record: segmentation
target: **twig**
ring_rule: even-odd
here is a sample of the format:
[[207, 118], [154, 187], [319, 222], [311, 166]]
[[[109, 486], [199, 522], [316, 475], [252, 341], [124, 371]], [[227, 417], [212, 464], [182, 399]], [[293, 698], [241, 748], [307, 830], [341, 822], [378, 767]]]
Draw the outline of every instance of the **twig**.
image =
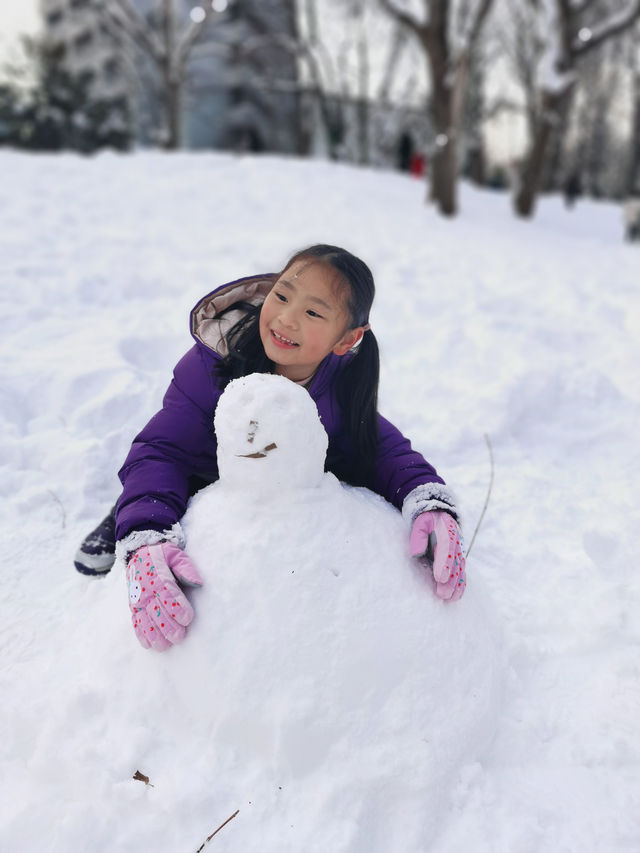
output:
[[494, 477], [494, 461], [492, 447], [489, 435], [485, 433], [484, 438], [488, 449], [490, 461], [490, 479], [484, 505], [477, 523], [468, 549], [467, 550], [467, 558], [471, 552], [476, 536], [481, 525], [489, 503]]
[[53, 490], [49, 489], [47, 490], [54, 500], [60, 507], [62, 515], [62, 529], [65, 529], [66, 525], [66, 512], [63, 504], [61, 500]]
[[208, 842], [228, 823], [234, 818], [236, 817], [239, 812], [239, 808], [238, 810], [228, 818], [212, 833], [206, 839], [201, 845], [195, 853], [200, 853]]

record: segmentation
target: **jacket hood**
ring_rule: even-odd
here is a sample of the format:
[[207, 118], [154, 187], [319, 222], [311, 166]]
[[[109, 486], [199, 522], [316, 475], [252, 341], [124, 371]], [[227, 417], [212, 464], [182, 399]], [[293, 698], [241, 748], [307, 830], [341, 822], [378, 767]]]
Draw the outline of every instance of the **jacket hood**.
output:
[[190, 320], [190, 331], [195, 340], [222, 357], [228, 354], [225, 336], [235, 323], [242, 318], [244, 311], [240, 308], [232, 310], [220, 317], [221, 313], [236, 303], [248, 303], [255, 306], [261, 305], [272, 287], [277, 277], [276, 273], [269, 273], [239, 279], [223, 285], [202, 298], [191, 311]]

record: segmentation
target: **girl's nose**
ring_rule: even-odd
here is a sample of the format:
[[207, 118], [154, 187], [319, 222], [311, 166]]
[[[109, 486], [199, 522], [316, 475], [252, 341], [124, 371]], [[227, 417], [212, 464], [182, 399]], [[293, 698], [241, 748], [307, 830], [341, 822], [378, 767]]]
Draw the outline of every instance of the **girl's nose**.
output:
[[284, 305], [280, 315], [280, 320], [282, 324], [290, 328], [295, 328], [297, 325], [297, 315], [295, 309], [289, 305]]

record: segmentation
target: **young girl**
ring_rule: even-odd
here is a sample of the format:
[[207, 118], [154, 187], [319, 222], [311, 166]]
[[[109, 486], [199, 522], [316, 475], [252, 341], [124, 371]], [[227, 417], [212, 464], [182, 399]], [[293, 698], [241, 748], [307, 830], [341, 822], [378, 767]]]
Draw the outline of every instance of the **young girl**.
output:
[[280, 274], [255, 275], [226, 284], [204, 297], [191, 312], [191, 331], [196, 343], [177, 365], [161, 409], [138, 435], [119, 474], [124, 489], [115, 508], [115, 534], [112, 514], [86, 539], [76, 557], [76, 569], [92, 574], [111, 569], [114, 549], [126, 562], [134, 630], [143, 646], [161, 650], [182, 639], [194, 612], [175, 580], [199, 585], [203, 582], [183, 548], [185, 543], [179, 523], [191, 494], [218, 478], [214, 413], [221, 394], [231, 379], [255, 372], [274, 372], [304, 386], [313, 398], [329, 438], [326, 469], [351, 485], [366, 486], [396, 506], [411, 525], [410, 549], [413, 556], [430, 555], [438, 595], [444, 599], [458, 599], [465, 589], [465, 565], [453, 496], [435, 470], [377, 410], [379, 363], [377, 343], [368, 323], [375, 283], [367, 264], [342, 248], [317, 244], [293, 255]]

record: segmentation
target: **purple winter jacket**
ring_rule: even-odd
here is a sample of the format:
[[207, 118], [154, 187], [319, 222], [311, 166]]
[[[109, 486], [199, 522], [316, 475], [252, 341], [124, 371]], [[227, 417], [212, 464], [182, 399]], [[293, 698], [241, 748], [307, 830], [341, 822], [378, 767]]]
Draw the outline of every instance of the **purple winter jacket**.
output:
[[[184, 514], [189, 497], [198, 488], [218, 479], [216, 436], [214, 430], [214, 412], [223, 389], [214, 369], [226, 352], [224, 336], [242, 312], [228, 312], [221, 321], [218, 313], [239, 300], [260, 305], [276, 279], [270, 274], [241, 279], [222, 286], [203, 298], [191, 312], [191, 332], [196, 342], [175, 367], [172, 381], [164, 397], [162, 407], [135, 438], [119, 475], [123, 488], [116, 510], [116, 538], [121, 541], [133, 531], [168, 531]], [[411, 447], [410, 442], [388, 421], [379, 415], [379, 446], [374, 480], [366, 485], [400, 509], [408, 494], [426, 488], [428, 497], [438, 496], [438, 507], [452, 511], [444, 482], [429, 463]], [[326, 468], [339, 476], [349, 469], [349, 441], [335, 397], [335, 380], [346, 358], [330, 353], [320, 365], [308, 389], [317, 406], [320, 417], [329, 439]]]

